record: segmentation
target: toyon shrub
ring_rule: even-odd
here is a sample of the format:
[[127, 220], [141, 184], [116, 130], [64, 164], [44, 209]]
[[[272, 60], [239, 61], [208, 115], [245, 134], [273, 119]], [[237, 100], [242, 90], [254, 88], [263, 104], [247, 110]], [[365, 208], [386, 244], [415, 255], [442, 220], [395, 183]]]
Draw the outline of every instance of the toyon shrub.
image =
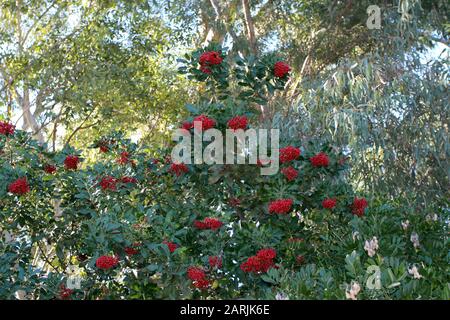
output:
[[[304, 142], [281, 133], [279, 156], [280, 170], [274, 175], [261, 175], [261, 168], [274, 163], [268, 158], [258, 158], [256, 163], [236, 164], [215, 164], [175, 163], [170, 156], [173, 144], [158, 150], [126, 138], [122, 132], [112, 132], [93, 141], [90, 147], [96, 151], [94, 160], [68, 145], [53, 153], [7, 122], [0, 123], [0, 298], [59, 299], [273, 299], [282, 297], [292, 299], [403, 299], [450, 298], [448, 286], [448, 209], [437, 207], [435, 212], [422, 212], [405, 205], [400, 196], [394, 200], [361, 193], [364, 180], [352, 185], [349, 180], [351, 162], [340, 159], [352, 159], [331, 142], [315, 136]], [[284, 89], [290, 70], [280, 56], [271, 55], [260, 57], [229, 56], [227, 50], [213, 44], [185, 56], [180, 62], [180, 72], [202, 85], [202, 99], [186, 106], [188, 114], [177, 123], [193, 135], [193, 121], [201, 122], [203, 131], [213, 127], [219, 131], [258, 128], [259, 110], [275, 92]], [[372, 289], [371, 270], [379, 270], [381, 289]], [[73, 289], [66, 284], [75, 276], [80, 285]]]

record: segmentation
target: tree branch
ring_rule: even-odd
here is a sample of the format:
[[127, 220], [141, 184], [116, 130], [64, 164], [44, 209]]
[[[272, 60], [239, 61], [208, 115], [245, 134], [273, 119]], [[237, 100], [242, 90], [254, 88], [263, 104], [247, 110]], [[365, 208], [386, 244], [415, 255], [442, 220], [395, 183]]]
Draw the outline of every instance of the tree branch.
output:
[[83, 126], [86, 122], [91, 116], [95, 110], [96, 109], [93, 109], [82, 122], [78, 127], [74, 130], [66, 141], [65, 146], [68, 146], [71, 140], [78, 131], [86, 129], [94, 126], [99, 123], [99, 120], [98, 120], [93, 123], [89, 125]]
[[255, 55], [257, 55], [257, 47], [255, 31], [253, 20], [251, 16], [250, 8], [248, 0], [242, 0], [242, 4], [244, 13], [245, 23], [247, 30], [247, 35], [250, 46], [251, 52]]
[[56, 1], [55, 1], [45, 9], [43, 13], [39, 16], [38, 17], [33, 24], [27, 31], [22, 40], [22, 44], [20, 45], [24, 46], [27, 39], [32, 30], [34, 29], [41, 20], [56, 3]]

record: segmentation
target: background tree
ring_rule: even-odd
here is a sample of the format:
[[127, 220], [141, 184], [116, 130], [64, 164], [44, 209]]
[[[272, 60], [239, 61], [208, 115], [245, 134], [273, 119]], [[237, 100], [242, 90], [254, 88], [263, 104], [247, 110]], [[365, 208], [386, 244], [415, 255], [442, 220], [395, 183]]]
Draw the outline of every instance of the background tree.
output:
[[139, 128], [143, 138], [158, 137], [157, 132], [164, 134], [164, 125], [177, 114], [178, 103], [184, 99], [185, 92], [180, 78], [164, 64], [160, 64], [162, 60], [170, 61], [167, 37], [170, 32], [160, 21], [151, 14], [149, 5], [145, 1], [135, 2], [131, 7], [127, 1], [2, 1], [1, 50], [1, 73], [0, 85], [7, 116], [11, 117], [15, 111], [24, 129], [30, 129], [41, 143], [51, 141], [54, 150], [58, 141], [60, 146], [71, 141], [83, 130], [90, 129], [89, 134], [104, 133], [111, 128], [117, 128], [132, 132]]

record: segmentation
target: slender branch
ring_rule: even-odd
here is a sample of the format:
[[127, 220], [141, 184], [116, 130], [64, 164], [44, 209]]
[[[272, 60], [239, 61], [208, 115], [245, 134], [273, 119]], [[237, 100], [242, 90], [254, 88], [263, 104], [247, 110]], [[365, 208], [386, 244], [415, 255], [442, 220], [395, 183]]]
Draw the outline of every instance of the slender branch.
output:
[[216, 18], [217, 21], [221, 15], [221, 12], [219, 4], [217, 0], [210, 0], [210, 2], [215, 12]]
[[55, 6], [56, 2], [55, 0], [52, 4], [47, 7], [44, 11], [37, 19], [33, 24], [27, 31], [22, 40], [22, 46], [24, 46], [27, 39], [32, 30], [34, 29], [41, 20], [48, 12], [51, 8]]
[[66, 141], [65, 146], [68, 146], [71, 140], [75, 135], [78, 131], [86, 129], [94, 126], [99, 123], [99, 120], [89, 125], [83, 126], [86, 122], [91, 116], [95, 110], [94, 108], [86, 117], [78, 127], [74, 130]]
[[39, 241], [37, 244], [39, 251], [41, 254], [45, 262], [50, 266], [59, 274], [60, 274], [60, 272], [57, 267], [54, 266], [46, 255], [41, 247]]

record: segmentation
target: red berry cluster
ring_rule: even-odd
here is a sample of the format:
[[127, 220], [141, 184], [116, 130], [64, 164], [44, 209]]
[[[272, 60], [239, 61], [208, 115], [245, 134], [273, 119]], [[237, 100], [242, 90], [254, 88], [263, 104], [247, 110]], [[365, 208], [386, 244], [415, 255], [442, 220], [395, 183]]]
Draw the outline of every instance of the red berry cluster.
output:
[[61, 284], [59, 294], [59, 298], [62, 300], [66, 300], [70, 299], [71, 296], [73, 292], [74, 291], [68, 288], [63, 284]]
[[167, 240], [163, 241], [163, 244], [167, 245], [168, 248], [171, 253], [173, 253], [178, 247], [177, 243], [166, 241]]
[[275, 266], [274, 260], [276, 256], [276, 252], [273, 248], [263, 249], [259, 250], [255, 256], [251, 256], [244, 262], [240, 265], [241, 270], [247, 273], [265, 273], [271, 268]]
[[358, 216], [359, 217], [363, 216], [364, 214], [365, 209], [368, 207], [368, 203], [366, 199], [365, 198], [361, 198], [355, 197], [353, 202], [352, 205], [352, 212], [353, 214]]
[[114, 267], [118, 264], [119, 261], [117, 257], [116, 256], [112, 256], [105, 255], [101, 256], [96, 260], [96, 264], [97, 268], [104, 270], [106, 270], [110, 269]]
[[54, 174], [57, 170], [56, 166], [48, 164], [44, 166], [44, 171], [49, 174]]
[[216, 121], [213, 119], [203, 114], [200, 115], [194, 118], [193, 123], [193, 127], [195, 122], [201, 122], [201, 129], [203, 130], [207, 130], [212, 128], [216, 125]]
[[291, 70], [290, 66], [284, 62], [283, 61], [279, 61], [275, 63], [274, 68], [274, 73], [275, 77], [282, 78], [286, 76]]
[[136, 183], [139, 181], [136, 178], [127, 176], [125, 176], [120, 179], [121, 183], [127, 184], [130, 183]]
[[117, 189], [117, 184], [120, 183], [124, 184], [133, 183], [137, 183], [138, 181], [137, 179], [133, 177], [125, 176], [119, 179], [117, 179], [111, 176], [105, 176], [107, 177], [103, 177], [99, 183], [100, 187], [104, 190], [116, 191]]
[[244, 130], [247, 128], [248, 124], [248, 120], [246, 116], [236, 116], [229, 120], [227, 124], [228, 128], [234, 130], [242, 129]]
[[121, 165], [125, 165], [129, 163], [130, 161], [130, 156], [129, 152], [125, 151], [124, 151], [122, 152], [121, 152], [118, 159], [117, 158], [117, 163], [119, 163]]
[[294, 168], [290, 166], [282, 169], [281, 168], [281, 173], [285, 176], [288, 181], [291, 181], [296, 179], [298, 175], [298, 171]]
[[30, 188], [28, 184], [26, 176], [21, 178], [19, 178], [13, 182], [8, 185], [8, 191], [14, 194], [18, 195], [22, 195], [28, 193], [30, 190]]
[[208, 229], [212, 230], [216, 230], [220, 228], [223, 224], [219, 219], [207, 217], [208, 218], [204, 218], [203, 221], [199, 221], [199, 220], [194, 221], [194, 225], [197, 229], [204, 230]]
[[200, 70], [204, 73], [208, 74], [212, 73], [211, 66], [221, 64], [223, 60], [220, 53], [216, 51], [207, 51], [202, 54], [199, 59], [200, 66]]
[[170, 165], [169, 172], [173, 173], [177, 176], [180, 176], [185, 173], [189, 172], [189, 170], [187, 166], [183, 163], [173, 163]]
[[332, 209], [336, 206], [337, 200], [333, 198], [327, 198], [322, 201], [322, 204], [323, 208], [328, 209]]
[[0, 121], [0, 134], [6, 136], [13, 135], [15, 130], [15, 126], [12, 124], [8, 122], [4, 121]]
[[281, 148], [280, 151], [279, 160], [281, 164], [295, 160], [300, 156], [301, 152], [300, 148], [298, 148], [291, 146], [287, 146], [289, 147]]
[[209, 256], [208, 259], [209, 264], [211, 268], [221, 268], [222, 266], [222, 258], [218, 256]]
[[99, 184], [101, 186], [102, 190], [108, 190], [115, 191], [116, 189], [117, 179], [111, 176], [105, 176], [107, 177], [103, 177]]
[[138, 242], [134, 242], [131, 247], [125, 247], [124, 250], [126, 254], [130, 256], [135, 255], [139, 253], [139, 248], [141, 244]]
[[329, 164], [329, 158], [327, 154], [323, 152], [321, 152], [310, 158], [310, 163], [311, 161], [312, 166], [317, 167], [327, 167]]
[[182, 124], [182, 129], [188, 130], [188, 131], [194, 127], [194, 126], [193, 122], [185, 121]]
[[288, 213], [292, 208], [293, 202], [293, 200], [291, 199], [277, 199], [279, 200], [272, 201], [269, 205], [269, 213], [284, 214]]
[[192, 280], [192, 284], [197, 288], [201, 289], [205, 289], [210, 285], [210, 281], [208, 280], [207, 280], [205, 271], [202, 268], [191, 266], [187, 269], [187, 274], [189, 279]]
[[69, 155], [65, 158], [64, 163], [64, 165], [67, 170], [76, 170], [78, 169], [79, 159], [77, 156], [73, 155]]

